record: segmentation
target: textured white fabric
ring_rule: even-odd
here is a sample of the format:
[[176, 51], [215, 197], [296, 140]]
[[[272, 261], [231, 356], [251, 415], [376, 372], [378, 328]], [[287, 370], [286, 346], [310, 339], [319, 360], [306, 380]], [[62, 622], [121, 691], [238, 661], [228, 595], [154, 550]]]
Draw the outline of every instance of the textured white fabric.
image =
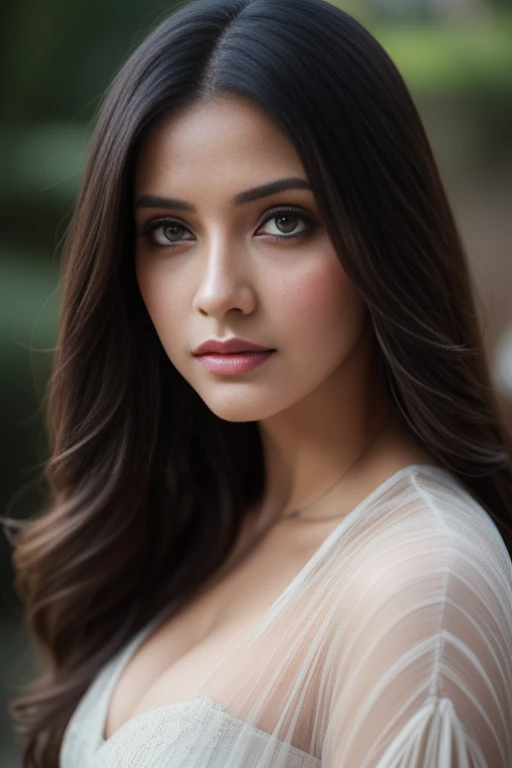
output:
[[157, 706], [130, 719], [106, 741], [102, 738], [109, 701], [118, 678], [136, 648], [161, 620], [161, 615], [136, 635], [96, 677], [69, 721], [61, 749], [61, 768], [317, 768], [512, 768], [512, 563], [493, 519], [447, 470], [413, 464], [397, 472], [345, 516], [253, 629], [177, 705]]

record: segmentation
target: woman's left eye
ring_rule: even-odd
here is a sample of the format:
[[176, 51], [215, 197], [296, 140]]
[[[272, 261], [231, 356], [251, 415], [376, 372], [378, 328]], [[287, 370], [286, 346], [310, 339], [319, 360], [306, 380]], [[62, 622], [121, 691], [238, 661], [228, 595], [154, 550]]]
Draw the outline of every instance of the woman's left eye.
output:
[[[275, 222], [275, 227], [278, 232], [271, 232], [270, 236], [279, 239], [289, 239], [303, 235], [310, 232], [314, 228], [315, 224], [312, 218], [308, 217], [301, 213], [291, 210], [283, 210], [267, 218], [263, 223], [263, 226], [269, 222]], [[298, 222], [302, 222], [303, 228], [296, 231]]]

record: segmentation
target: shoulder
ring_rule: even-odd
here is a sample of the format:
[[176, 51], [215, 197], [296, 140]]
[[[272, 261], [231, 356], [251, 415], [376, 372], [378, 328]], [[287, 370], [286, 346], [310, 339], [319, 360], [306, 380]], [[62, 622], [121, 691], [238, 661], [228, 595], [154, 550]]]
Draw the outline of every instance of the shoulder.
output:
[[504, 542], [492, 517], [463, 484], [451, 473], [438, 467], [412, 466], [397, 474], [396, 480], [390, 484], [383, 498], [378, 498], [368, 519], [369, 531], [379, 542], [378, 550], [385, 560], [387, 546], [396, 553], [396, 548], [401, 548], [411, 556], [432, 553], [435, 546], [440, 556], [450, 560], [454, 567], [464, 559], [493, 565], [508, 577], [512, 577], [512, 563]]
[[460, 576], [472, 574], [476, 581], [485, 575], [488, 581], [499, 582], [504, 580], [512, 591], [512, 561], [499, 531], [490, 514], [474, 497], [458, 478], [444, 469], [426, 467], [414, 469], [407, 477], [411, 487], [412, 513], [417, 515], [418, 527], [417, 548], [428, 550], [431, 544], [437, 542], [447, 571]]
[[362, 755], [374, 729], [376, 746], [384, 738], [383, 719], [389, 712], [389, 732], [399, 741], [405, 733], [420, 740], [422, 726], [439, 730], [438, 716], [460, 719], [461, 733], [478, 732], [479, 747], [490, 756], [488, 765], [508, 766], [503, 754], [511, 754], [510, 721], [512, 714], [512, 561], [491, 517], [450, 473], [419, 469], [399, 474], [399, 482], [390, 485], [369, 511], [368, 528], [362, 527], [351, 541], [350, 576], [338, 620], [347, 632], [335, 635], [334, 721], [338, 738], [355, 739], [356, 723], [349, 719], [346, 734], [340, 723], [347, 721], [345, 707], [366, 712], [360, 731]]
[[415, 468], [401, 474], [398, 481], [391, 485], [370, 511], [367, 528], [363, 526], [352, 542], [352, 578], [347, 592], [352, 604], [364, 606], [361, 617], [380, 614], [384, 621], [391, 621], [393, 613], [406, 617], [409, 612], [419, 616], [418, 606], [423, 605], [432, 619], [431, 632], [439, 631], [443, 622], [456, 634], [460, 631], [462, 613], [479, 623], [489, 622], [491, 611], [494, 623], [498, 622], [512, 643], [512, 562], [499, 531], [491, 517], [454, 476], [445, 471], [427, 467]]

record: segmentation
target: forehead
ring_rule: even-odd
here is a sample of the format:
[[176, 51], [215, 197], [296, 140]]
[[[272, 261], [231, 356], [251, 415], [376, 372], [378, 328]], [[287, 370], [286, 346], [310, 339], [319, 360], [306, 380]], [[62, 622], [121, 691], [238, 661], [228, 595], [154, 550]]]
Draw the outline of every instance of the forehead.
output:
[[265, 111], [248, 99], [229, 96], [190, 105], [162, 118], [146, 136], [137, 159], [135, 173], [135, 185], [138, 192], [156, 192], [155, 185], [167, 187], [172, 183], [192, 185], [212, 183], [233, 184], [237, 189], [251, 184], [245, 182], [264, 183], [285, 174], [304, 175], [303, 165], [292, 143]]

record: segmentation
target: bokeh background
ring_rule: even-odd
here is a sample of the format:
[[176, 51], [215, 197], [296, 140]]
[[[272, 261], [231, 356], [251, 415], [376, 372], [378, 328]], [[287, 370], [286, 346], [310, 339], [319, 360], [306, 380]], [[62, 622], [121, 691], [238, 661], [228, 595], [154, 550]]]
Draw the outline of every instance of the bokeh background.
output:
[[[51, 366], [59, 301], [59, 264], [62, 239], [75, 200], [94, 117], [103, 93], [126, 57], [175, 4], [143, 0], [11, 0], [0, 7], [1, 102], [3, 106], [0, 128], [0, 399], [2, 454], [0, 466], [0, 514], [23, 519], [42, 509], [44, 489], [40, 477], [47, 450], [41, 405]], [[512, 0], [335, 0], [336, 4], [363, 22], [389, 52], [406, 79], [423, 118], [455, 213], [473, 273], [488, 353], [507, 417], [512, 418]], [[0, 528], [0, 767], [17, 768], [21, 765], [6, 705], [19, 684], [32, 675], [33, 663], [19, 599], [13, 590], [12, 545]]]

